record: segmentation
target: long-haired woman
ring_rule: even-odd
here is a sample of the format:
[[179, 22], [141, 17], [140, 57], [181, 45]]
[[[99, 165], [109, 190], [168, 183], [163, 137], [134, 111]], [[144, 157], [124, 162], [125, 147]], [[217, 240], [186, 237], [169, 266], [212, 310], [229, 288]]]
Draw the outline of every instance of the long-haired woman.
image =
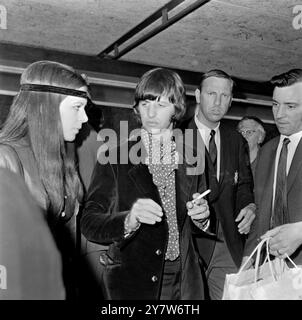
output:
[[20, 90], [14, 99], [8, 116], [0, 132], [0, 166], [9, 168], [23, 177], [31, 193], [39, 205], [43, 209], [63, 258], [63, 276], [66, 285], [67, 297], [72, 297], [73, 293], [70, 289], [74, 281], [71, 276], [69, 268], [65, 268], [69, 264], [75, 250], [76, 213], [83, 194], [81, 182], [76, 168], [74, 150], [73, 145], [67, 142], [73, 142], [82, 125], [88, 119], [84, 109], [90, 101], [87, 82], [84, 77], [69, 66], [60, 63], [49, 61], [39, 61], [29, 65], [22, 74], [20, 84]]

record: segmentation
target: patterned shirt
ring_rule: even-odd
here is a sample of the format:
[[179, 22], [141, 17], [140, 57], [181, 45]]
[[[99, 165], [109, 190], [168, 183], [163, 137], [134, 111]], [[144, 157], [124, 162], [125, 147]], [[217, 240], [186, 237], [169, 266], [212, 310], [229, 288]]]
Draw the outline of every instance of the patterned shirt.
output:
[[148, 156], [146, 162], [154, 183], [157, 186], [164, 211], [167, 218], [169, 236], [168, 237], [168, 244], [165, 259], [173, 261], [179, 256], [179, 235], [176, 212], [176, 199], [175, 176], [175, 171], [178, 166], [178, 156], [176, 150], [176, 143], [171, 139], [166, 139], [166, 141], [162, 141], [144, 130], [142, 130], [142, 140], [146, 148]]

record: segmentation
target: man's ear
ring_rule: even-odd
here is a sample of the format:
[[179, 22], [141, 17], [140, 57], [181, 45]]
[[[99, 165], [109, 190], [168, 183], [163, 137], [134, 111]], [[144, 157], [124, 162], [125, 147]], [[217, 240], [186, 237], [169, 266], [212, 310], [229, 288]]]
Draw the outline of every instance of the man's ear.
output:
[[228, 107], [228, 111], [231, 106], [233, 98], [233, 94], [230, 99], [229, 106]]
[[200, 90], [198, 89], [196, 89], [195, 92], [196, 103], [199, 104], [200, 104]]

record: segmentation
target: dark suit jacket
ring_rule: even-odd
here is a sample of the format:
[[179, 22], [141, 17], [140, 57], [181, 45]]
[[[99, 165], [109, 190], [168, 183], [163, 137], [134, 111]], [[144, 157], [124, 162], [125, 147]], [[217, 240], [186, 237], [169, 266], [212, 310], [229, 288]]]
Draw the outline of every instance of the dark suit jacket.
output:
[[[247, 143], [242, 136], [233, 129], [226, 126], [221, 122], [220, 127], [221, 148], [220, 173], [220, 178], [218, 183], [207, 149], [205, 153], [206, 161], [206, 169], [209, 177], [208, 181], [209, 187], [212, 191], [209, 195], [210, 206], [212, 219], [211, 220], [212, 228], [216, 226], [216, 218], [220, 221], [227, 246], [235, 263], [239, 268], [243, 256], [243, 252], [245, 237], [238, 232], [237, 224], [235, 220], [241, 209], [250, 203], [254, 203], [253, 190], [253, 180], [249, 162], [249, 157]], [[200, 254], [207, 266], [212, 256], [217, 238], [208, 236], [205, 240], [204, 238], [197, 239], [197, 244]], [[198, 131], [194, 118], [192, 118], [181, 124], [182, 130], [191, 129]], [[217, 232], [217, 230], [212, 231]]]
[[[141, 163], [132, 165], [128, 157], [128, 164], [97, 164], [94, 171], [86, 203], [81, 221], [81, 230], [88, 240], [100, 243], [110, 244], [107, 255], [102, 259], [107, 261], [104, 273], [105, 296], [109, 299], [158, 299], [160, 294], [160, 285], [163, 272], [164, 260], [168, 238], [168, 225], [165, 217], [160, 223], [153, 225], [142, 224], [139, 229], [128, 238], [124, 238], [124, 219], [137, 199], [142, 198], [150, 198], [161, 205], [160, 197], [157, 189], [153, 182], [147, 166]], [[186, 169], [190, 166], [186, 164], [180, 165], [176, 171], [177, 218], [180, 235], [181, 283], [181, 299], [204, 299], [203, 276], [198, 257], [193, 247], [192, 233], [204, 233], [198, 229], [187, 215], [186, 202], [192, 199], [192, 193], [205, 191], [204, 175], [186, 175]], [[119, 156], [121, 149], [126, 150], [123, 145], [115, 150]], [[129, 151], [133, 147], [132, 141], [129, 145]], [[142, 150], [142, 144], [137, 148]]]
[[0, 169], [0, 271], [1, 284], [0, 287], [0, 299], [21, 300], [61, 299], [65, 299], [65, 290], [63, 285], [61, 256], [57, 248], [44, 216], [42, 212], [29, 192], [22, 178], [13, 173], [8, 169]]
[[[255, 180], [255, 197], [257, 208], [257, 214], [249, 237], [245, 249], [245, 255], [249, 255], [257, 244], [257, 239], [267, 231], [269, 230], [270, 218], [271, 218], [273, 191], [274, 172], [275, 166], [275, 157], [280, 137], [276, 137], [265, 144], [260, 150], [256, 171]], [[292, 223], [302, 221], [302, 141], [300, 140], [290, 167], [287, 179], [287, 194], [289, 218], [289, 223]], [[301, 245], [291, 257], [298, 264], [302, 264], [302, 247]]]

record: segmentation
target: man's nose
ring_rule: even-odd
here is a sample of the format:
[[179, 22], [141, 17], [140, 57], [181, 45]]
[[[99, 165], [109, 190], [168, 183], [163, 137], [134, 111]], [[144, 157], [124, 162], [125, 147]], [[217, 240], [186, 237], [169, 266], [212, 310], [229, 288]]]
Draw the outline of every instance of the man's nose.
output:
[[283, 117], [285, 113], [283, 112], [285, 111], [283, 106], [281, 105], [277, 107], [277, 110], [275, 114], [276, 114], [276, 119], [279, 119]]
[[220, 95], [216, 95], [215, 98], [214, 105], [216, 106], [220, 106], [221, 102], [221, 96]]
[[151, 102], [149, 105], [148, 110], [148, 117], [151, 118], [155, 117], [156, 115], [156, 104], [155, 102]]

